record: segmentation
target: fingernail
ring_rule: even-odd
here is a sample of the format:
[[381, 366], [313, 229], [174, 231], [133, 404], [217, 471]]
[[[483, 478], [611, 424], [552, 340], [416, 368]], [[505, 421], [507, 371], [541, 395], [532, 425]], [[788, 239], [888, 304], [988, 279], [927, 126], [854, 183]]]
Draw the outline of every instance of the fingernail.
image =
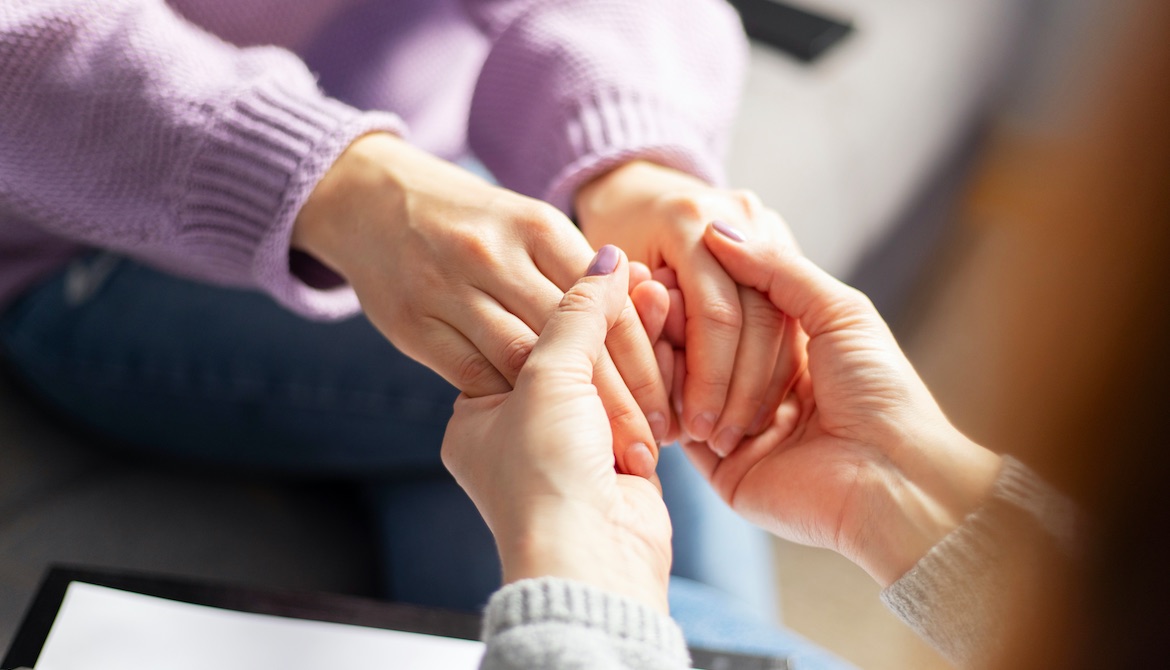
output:
[[668, 425], [666, 417], [662, 412], [653, 412], [648, 417], [648, 421], [653, 435], [656, 441], [660, 442], [666, 438], [668, 430]]
[[691, 429], [691, 436], [697, 441], [706, 441], [710, 436], [715, 424], [717, 418], [715, 414], [710, 412], [699, 414], [692, 422]]
[[728, 426], [721, 431], [712, 444], [712, 450], [722, 458], [726, 458], [735, 448], [738, 445], [744, 434], [744, 429], [737, 426]]
[[626, 454], [626, 463], [629, 474], [649, 478], [654, 474], [656, 465], [652, 453], [646, 444], [640, 442], [631, 445]]
[[725, 222], [716, 220], [712, 222], [712, 225], [715, 230], [721, 234], [737, 242], [742, 242], [746, 241], [746, 236], [739, 230], [725, 223]]
[[620, 257], [618, 248], [612, 245], [605, 245], [600, 248], [586, 271], [585, 276], [598, 276], [611, 274], [616, 270]]

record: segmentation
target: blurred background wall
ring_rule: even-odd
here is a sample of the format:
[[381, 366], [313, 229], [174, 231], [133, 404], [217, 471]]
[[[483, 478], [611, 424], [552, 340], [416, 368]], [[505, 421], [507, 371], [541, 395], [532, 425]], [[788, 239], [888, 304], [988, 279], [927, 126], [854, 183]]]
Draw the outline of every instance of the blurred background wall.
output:
[[[1168, 589], [1162, 566], [1170, 564], [1165, 547], [1170, 513], [1161, 495], [1166, 471], [1166, 357], [1170, 211], [1170, 4], [1159, 0], [1109, 1], [1014, 2], [1012, 21], [995, 23], [996, 39], [974, 27], [993, 73], [987, 80], [965, 79], [950, 101], [987, 90], [984, 106], [971, 112], [968, 128], [951, 136], [951, 150], [933, 154], [932, 168], [877, 236], [838, 272], [872, 294], [952, 420], [976, 440], [996, 450], [1017, 455], [1077, 498], [1109, 533], [1099, 538], [1107, 548], [1093, 558], [1083, 601], [1061, 583], [1060, 613], [1090, 606], [1102, 614], [1089, 621], [1064, 621], [1051, 610], [1026, 615], [1024, 643], [1012, 649], [1011, 667], [1053, 667], [1071, 653], [1070, 667], [1158, 667], [1140, 656], [1140, 638], [1169, 633]], [[875, 605], [877, 588], [853, 567], [826, 552], [781, 544], [778, 571], [786, 622], [867, 668], [948, 667]], [[797, 236], [820, 262], [833, 266], [850, 242], [817, 238], [816, 222], [793, 221]], [[1091, 639], [1118, 650], [1134, 646], [1133, 664], [1094, 658]], [[939, 13], [970, 11], [980, 3], [936, 3]], [[886, 91], [912, 109], [933, 104]], [[780, 206], [790, 219], [806, 214]]]

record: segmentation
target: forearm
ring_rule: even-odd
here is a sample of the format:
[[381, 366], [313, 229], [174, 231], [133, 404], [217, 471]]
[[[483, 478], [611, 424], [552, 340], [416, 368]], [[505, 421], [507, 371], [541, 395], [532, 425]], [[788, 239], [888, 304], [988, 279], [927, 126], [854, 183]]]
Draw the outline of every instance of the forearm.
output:
[[877, 466], [862, 471], [856, 488], [858, 499], [865, 501], [863, 512], [850, 515], [851, 526], [843, 527], [838, 535], [844, 540], [838, 550], [862, 567], [884, 587], [892, 583], [912, 568], [918, 560], [953, 531], [989, 497], [1002, 468], [1002, 458], [974, 443], [950, 426], [914, 438], [914, 444], [893, 452]]
[[286, 305], [310, 315], [329, 316], [356, 311], [356, 300], [312, 291], [288, 274], [288, 244], [295, 213], [337, 155], [356, 137], [371, 130], [401, 130], [391, 115], [364, 114], [322, 96], [306, 67], [292, 54], [275, 48], [239, 49], [181, 20], [162, 1], [122, 0], [98, 4], [78, 1], [23, 4], [0, 13], [0, 39], [8, 43], [0, 67], [19, 76], [0, 95], [0, 141], [5, 145], [1, 197], [8, 213], [60, 236], [131, 255], [171, 271], [210, 282], [261, 287]]
[[1011, 457], [1004, 457], [1002, 469], [984, 503], [922, 557], [915, 566], [881, 593], [882, 601], [923, 638], [960, 667], [972, 667], [995, 654], [1004, 642], [1013, 609], [1041, 570], [1056, 570], [1056, 563], [1069, 560], [1075, 552], [1075, 511], [1071, 502], [1040, 480], [1036, 474]]

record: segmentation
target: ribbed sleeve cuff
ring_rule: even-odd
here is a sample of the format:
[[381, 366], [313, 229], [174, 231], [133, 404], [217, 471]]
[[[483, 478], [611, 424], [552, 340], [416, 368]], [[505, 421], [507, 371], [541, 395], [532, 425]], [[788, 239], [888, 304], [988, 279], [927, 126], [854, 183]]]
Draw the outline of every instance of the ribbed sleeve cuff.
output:
[[881, 593], [881, 602], [953, 662], [963, 667], [995, 651], [1002, 644], [1011, 598], [1016, 594], [1011, 582], [1032, 567], [1028, 563], [1048, 554], [1034, 547], [1024, 547], [1020, 537], [1034, 537], [1037, 527], [1063, 555], [1071, 555], [1076, 545], [1076, 514], [1074, 505], [1015, 458], [1004, 456], [1002, 469], [986, 501], [963, 524], [931, 549], [913, 568]]
[[580, 582], [559, 578], [545, 577], [517, 581], [502, 588], [491, 597], [485, 611], [483, 640], [490, 645], [494, 638], [525, 627], [549, 624], [563, 624], [600, 633], [625, 645], [632, 644], [641, 646], [670, 665], [689, 667], [690, 659], [681, 630], [671, 618], [639, 602], [607, 592]]
[[275, 83], [265, 83], [243, 94], [221, 113], [204, 147], [197, 154], [191, 166], [187, 192], [182, 196], [179, 214], [181, 236], [187, 246], [221, 276], [258, 286], [287, 308], [311, 318], [328, 319], [350, 316], [359, 310], [358, 300], [349, 286], [316, 290], [290, 273], [289, 246], [295, 217], [317, 183], [349, 144], [364, 134], [377, 131], [404, 134], [404, 126], [396, 116], [384, 113], [364, 113], [314, 92], [296, 92]]
[[546, 162], [545, 166], [533, 165], [534, 179], [542, 175], [554, 175], [541, 197], [567, 214], [572, 214], [572, 200], [578, 189], [593, 178], [632, 160], [644, 160], [685, 172], [714, 185], [723, 185], [725, 178], [720, 154], [703, 129], [691, 126], [682, 116], [635, 93], [614, 93], [596, 97], [578, 106], [544, 143], [549, 150], [539, 159]]

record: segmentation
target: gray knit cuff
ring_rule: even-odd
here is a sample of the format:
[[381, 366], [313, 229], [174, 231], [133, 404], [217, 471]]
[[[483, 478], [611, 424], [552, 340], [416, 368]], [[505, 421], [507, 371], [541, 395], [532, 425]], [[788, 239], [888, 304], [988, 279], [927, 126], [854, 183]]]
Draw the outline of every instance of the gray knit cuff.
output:
[[1006, 455], [999, 475], [986, 501], [963, 524], [938, 543], [908, 572], [881, 593], [882, 602], [917, 633], [958, 666], [968, 666], [996, 651], [1004, 641], [1004, 629], [1014, 589], [1012, 580], [1042, 553], [1018, 541], [1023, 533], [1040, 529], [1060, 552], [1068, 555], [1076, 549], [1075, 506], [1019, 461]]
[[624, 645], [635, 644], [672, 665], [689, 666], [689, 655], [681, 630], [670, 617], [640, 602], [610, 593], [584, 583], [561, 578], [543, 577], [518, 581], [500, 588], [489, 600], [484, 617], [483, 640], [490, 645], [494, 638], [523, 627], [546, 624], [563, 624], [586, 630], [596, 631]]

